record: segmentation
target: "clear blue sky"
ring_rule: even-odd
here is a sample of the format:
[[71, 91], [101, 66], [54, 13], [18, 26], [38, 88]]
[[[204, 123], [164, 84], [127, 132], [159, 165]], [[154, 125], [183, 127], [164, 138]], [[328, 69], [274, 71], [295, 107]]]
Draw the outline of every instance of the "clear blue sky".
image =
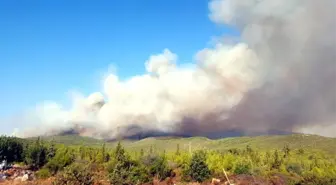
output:
[[132, 75], [141, 74], [145, 71], [144, 63], [150, 55], [162, 52], [165, 47], [179, 55], [179, 62], [190, 62], [197, 51], [207, 46], [212, 36], [219, 36], [225, 33], [233, 33], [233, 31], [225, 27], [220, 27], [211, 22], [208, 17], [208, 0], [98, 0], [94, 1], [72, 0], [0, 0], [0, 82], [1, 86], [0, 97], [0, 117], [6, 117], [31, 107], [45, 100], [54, 100], [58, 102], [64, 102], [67, 97], [65, 93], [71, 89], [76, 89], [82, 92], [87, 93], [100, 90], [99, 77], [98, 73], [106, 70], [111, 63], [118, 67], [118, 75], [125, 78]]

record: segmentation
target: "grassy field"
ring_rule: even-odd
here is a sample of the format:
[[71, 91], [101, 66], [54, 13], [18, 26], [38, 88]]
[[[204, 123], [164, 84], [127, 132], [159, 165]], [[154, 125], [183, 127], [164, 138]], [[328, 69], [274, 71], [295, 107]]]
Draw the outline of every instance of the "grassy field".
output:
[[[214, 140], [202, 137], [180, 138], [161, 137], [152, 138], [148, 138], [141, 140], [122, 140], [121, 142], [126, 149], [131, 151], [148, 150], [151, 148], [162, 151], [164, 150], [168, 152], [176, 151], [177, 145], [179, 145], [180, 149], [185, 151], [192, 150], [203, 149], [221, 151], [225, 151], [233, 148], [242, 149], [248, 145], [253, 148], [257, 149], [261, 151], [276, 149], [281, 149], [286, 145], [293, 149], [302, 148], [312, 151], [323, 151], [332, 154], [336, 154], [336, 138], [331, 138], [314, 135], [298, 134], [291, 135], [258, 136], [250, 137], [233, 137]], [[41, 139], [49, 141], [54, 140], [55, 143], [69, 145], [82, 145], [95, 147], [101, 146], [105, 141], [88, 137], [84, 137], [75, 135], [68, 135], [66, 136], [61, 136], [45, 137]], [[107, 142], [106, 144], [107, 148], [114, 147], [118, 142]]]

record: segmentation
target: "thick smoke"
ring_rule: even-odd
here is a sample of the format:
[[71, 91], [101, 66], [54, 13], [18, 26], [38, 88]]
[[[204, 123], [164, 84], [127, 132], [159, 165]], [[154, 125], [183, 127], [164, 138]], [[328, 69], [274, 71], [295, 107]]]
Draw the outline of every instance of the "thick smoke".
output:
[[[114, 139], [120, 136], [131, 136], [147, 133], [160, 133], [182, 135], [222, 136], [228, 133], [251, 134], [279, 132], [304, 132], [335, 136], [331, 129], [336, 127], [336, 23], [336, 0], [326, 0], [214, 0], [209, 3], [210, 18], [214, 23], [230, 25], [241, 31], [241, 43], [229, 44], [223, 41], [219, 42], [212, 48], [203, 49], [196, 54], [196, 63], [179, 67], [177, 55], [166, 49], [160, 54], [153, 55], [145, 62], [146, 74], [132, 77], [126, 80], [120, 80], [116, 74], [109, 74], [104, 82], [103, 93], [97, 92], [87, 97], [76, 95], [71, 110], [65, 110], [60, 105], [53, 103], [44, 104], [23, 118], [30, 128], [19, 133], [24, 136], [73, 132], [99, 138]], [[32, 126], [32, 122], [37, 126]]]

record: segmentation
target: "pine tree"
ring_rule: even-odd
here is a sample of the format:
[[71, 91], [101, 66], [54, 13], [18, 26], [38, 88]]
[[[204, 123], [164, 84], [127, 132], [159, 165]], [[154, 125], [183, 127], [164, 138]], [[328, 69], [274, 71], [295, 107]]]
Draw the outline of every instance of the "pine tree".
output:
[[54, 138], [51, 142], [49, 147], [48, 150], [47, 156], [48, 160], [49, 160], [55, 156], [56, 154], [56, 148], [54, 142]]
[[290, 149], [288, 145], [286, 144], [283, 149], [284, 154], [284, 158], [289, 157], [290, 153]]
[[177, 144], [176, 155], [180, 155], [180, 146], [181, 145]]
[[282, 160], [281, 160], [277, 150], [275, 150], [273, 156], [273, 160], [271, 168], [274, 169], [279, 169], [282, 163]]
[[38, 137], [34, 144], [29, 147], [26, 156], [26, 163], [30, 165], [34, 168], [38, 168], [42, 166], [47, 163], [47, 155], [48, 149], [43, 144], [40, 140], [40, 138]]
[[189, 169], [188, 173], [190, 177], [194, 180], [198, 182], [202, 182], [209, 178], [211, 173], [206, 163], [206, 153], [203, 151], [198, 151], [193, 154], [190, 165], [189, 164]]
[[140, 151], [140, 156], [143, 157], [144, 155], [144, 150], [142, 148]]

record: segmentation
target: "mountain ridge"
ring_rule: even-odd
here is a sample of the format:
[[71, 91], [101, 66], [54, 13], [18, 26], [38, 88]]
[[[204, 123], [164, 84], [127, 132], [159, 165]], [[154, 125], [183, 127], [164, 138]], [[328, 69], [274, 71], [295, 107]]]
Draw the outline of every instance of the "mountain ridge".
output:
[[[138, 151], [142, 149], [149, 150], [151, 147], [161, 151], [165, 151], [169, 152], [176, 151], [177, 145], [183, 150], [188, 150], [190, 146], [194, 150], [204, 148], [211, 150], [228, 150], [233, 148], [242, 149], [248, 145], [259, 150], [280, 149], [287, 145], [291, 148], [296, 149], [300, 148], [314, 150], [324, 151], [332, 154], [336, 154], [336, 138], [307, 134], [291, 134], [289, 135], [266, 135], [252, 136], [230, 137], [215, 139], [211, 139], [204, 137], [178, 137], [174, 136], [170, 137], [149, 137], [139, 140], [123, 139], [119, 141], [124, 145], [124, 147], [129, 150]], [[76, 135], [65, 135], [61, 136], [44, 136], [39, 138], [45, 141], [53, 141], [57, 144], [61, 144], [74, 146], [78, 146], [82, 145], [94, 147], [100, 147], [105, 143], [106, 147], [111, 148], [115, 147], [118, 141], [106, 141], [89, 137]], [[32, 140], [37, 138], [28, 138]]]

